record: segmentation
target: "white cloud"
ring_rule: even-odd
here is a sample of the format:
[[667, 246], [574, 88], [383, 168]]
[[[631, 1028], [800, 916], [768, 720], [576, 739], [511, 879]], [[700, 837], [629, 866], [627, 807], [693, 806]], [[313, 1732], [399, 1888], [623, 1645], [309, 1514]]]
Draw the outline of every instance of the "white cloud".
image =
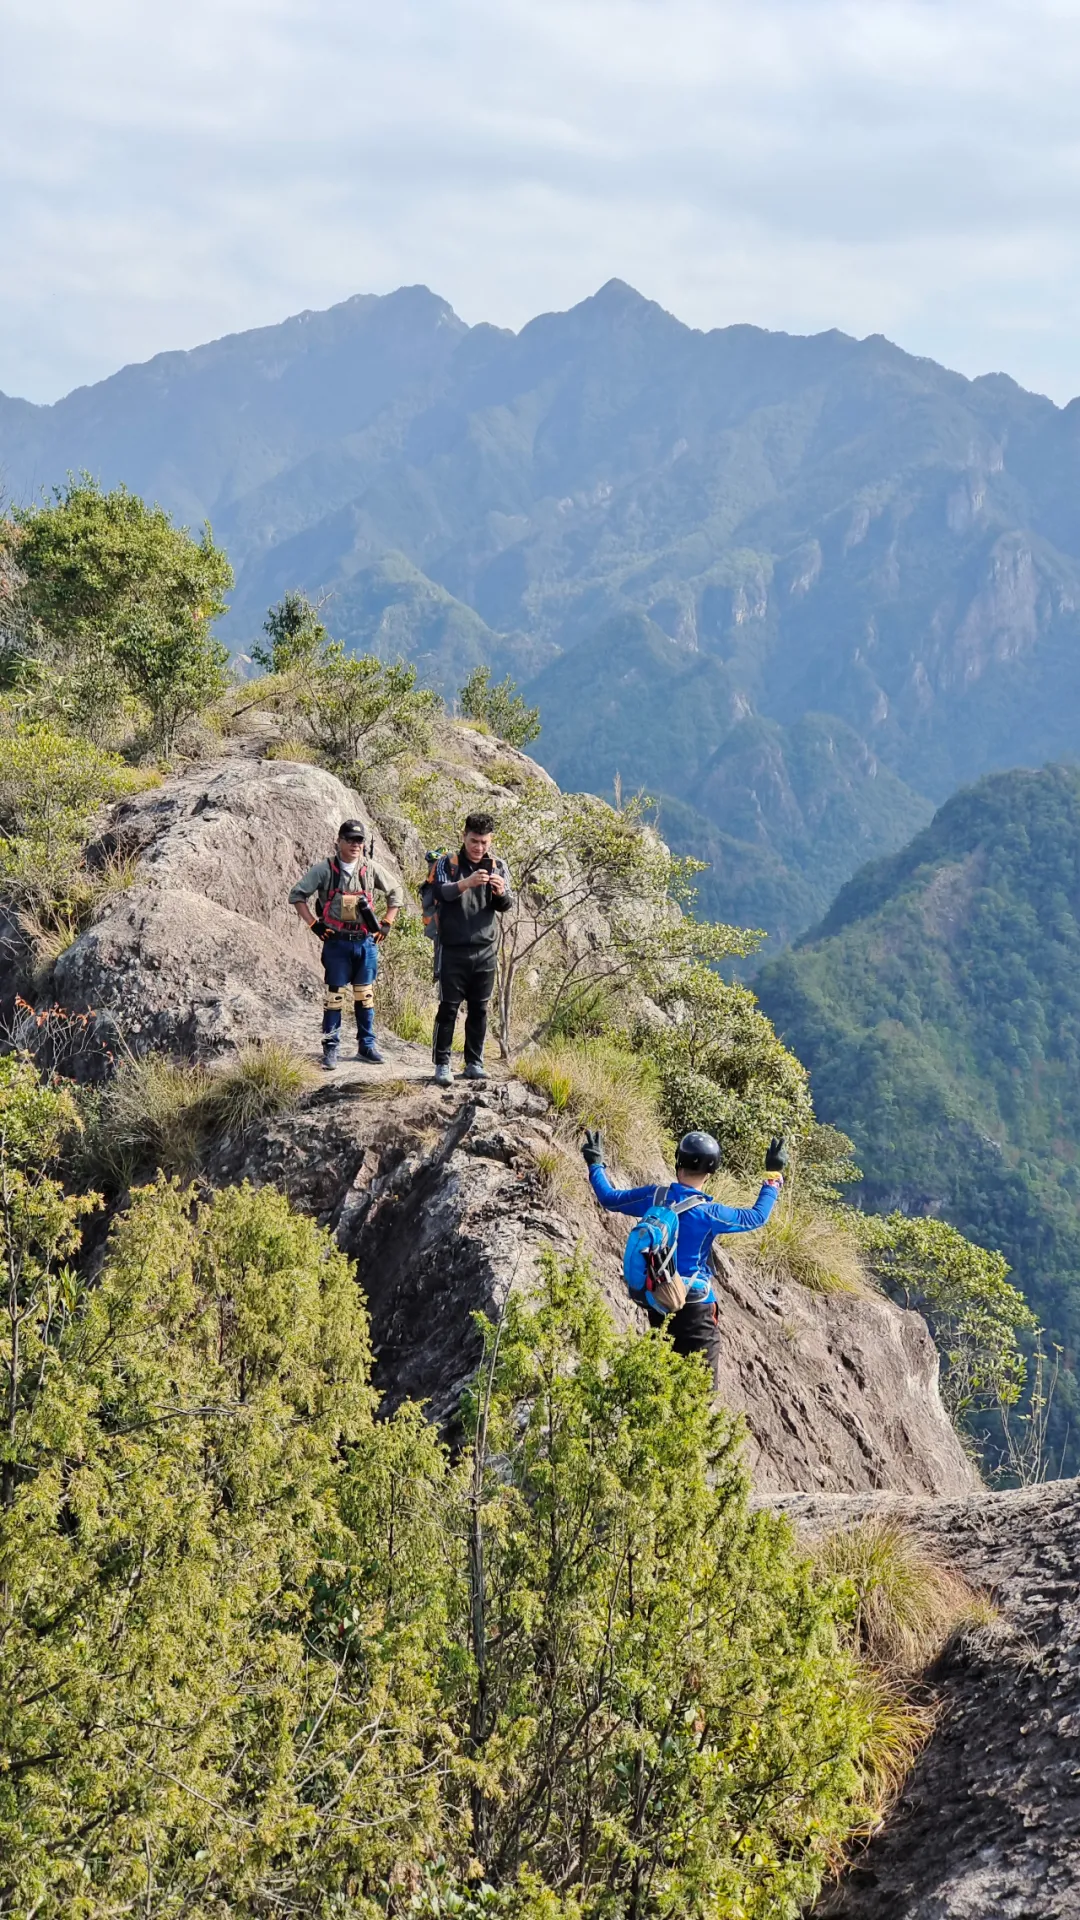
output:
[[789, 330], [880, 331], [971, 373], [997, 366], [1063, 400], [1079, 389], [1080, 145], [1074, 106], [1080, 74], [1080, 13], [1071, 0], [542, 0], [302, 0], [190, 0], [183, 10], [136, 0], [0, 0], [0, 253], [6, 272], [0, 312], [0, 389], [44, 399], [136, 359], [360, 292], [425, 280], [467, 317], [518, 325], [535, 312], [572, 303], [616, 273], [698, 326], [748, 321]]

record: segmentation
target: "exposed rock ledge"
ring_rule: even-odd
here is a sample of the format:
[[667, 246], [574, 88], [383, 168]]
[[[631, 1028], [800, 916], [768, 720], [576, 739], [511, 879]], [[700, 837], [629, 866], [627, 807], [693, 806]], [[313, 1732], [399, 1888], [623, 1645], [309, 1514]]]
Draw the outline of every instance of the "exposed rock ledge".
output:
[[810, 1534], [852, 1523], [871, 1513], [896, 1513], [923, 1544], [993, 1596], [1000, 1611], [1000, 1627], [964, 1637], [948, 1651], [932, 1678], [941, 1696], [941, 1720], [895, 1811], [817, 1912], [831, 1920], [1076, 1920], [1080, 1907], [1080, 1482], [1070, 1479], [1019, 1492], [983, 1493], [945, 1502], [881, 1497], [788, 1497], [777, 1502]]
[[[406, 1395], [427, 1399], [439, 1420], [448, 1419], [479, 1356], [472, 1313], [496, 1311], [511, 1284], [527, 1286], [544, 1245], [568, 1253], [578, 1241], [587, 1246], [613, 1312], [624, 1324], [632, 1314], [621, 1281], [621, 1228], [594, 1207], [581, 1166], [568, 1159], [565, 1180], [554, 1190], [536, 1164], [553, 1139], [545, 1102], [514, 1081], [474, 1094], [409, 1085], [413, 1050], [399, 1049], [399, 1086], [389, 1100], [376, 1084], [345, 1082], [315, 1093], [298, 1112], [278, 1120], [244, 1143], [225, 1144], [212, 1171], [216, 1180], [274, 1180], [300, 1205], [334, 1227], [342, 1247], [355, 1257], [371, 1309], [380, 1383], [392, 1403]], [[969, 1491], [976, 1477], [939, 1401], [937, 1354], [922, 1320], [875, 1295], [823, 1298], [789, 1282], [765, 1290], [731, 1257], [721, 1310], [725, 1335], [721, 1398], [746, 1416], [750, 1468], [759, 1490], [886, 1488], [943, 1494]]]

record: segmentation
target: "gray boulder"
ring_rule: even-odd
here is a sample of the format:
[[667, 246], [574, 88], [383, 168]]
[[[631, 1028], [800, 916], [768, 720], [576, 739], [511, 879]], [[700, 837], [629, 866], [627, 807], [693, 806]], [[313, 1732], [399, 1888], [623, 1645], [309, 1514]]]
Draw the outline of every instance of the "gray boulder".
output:
[[[356, 793], [323, 769], [295, 762], [236, 757], [128, 801], [115, 812], [100, 848], [138, 855], [137, 879], [61, 957], [55, 969], [55, 997], [71, 1010], [96, 1010], [137, 1052], [152, 1046], [207, 1057], [256, 1039], [274, 1037], [312, 1044], [323, 987], [317, 943], [300, 925], [286, 898], [290, 883], [307, 865], [330, 850], [341, 818], [365, 811]], [[375, 832], [376, 861], [404, 884], [389, 847]]]

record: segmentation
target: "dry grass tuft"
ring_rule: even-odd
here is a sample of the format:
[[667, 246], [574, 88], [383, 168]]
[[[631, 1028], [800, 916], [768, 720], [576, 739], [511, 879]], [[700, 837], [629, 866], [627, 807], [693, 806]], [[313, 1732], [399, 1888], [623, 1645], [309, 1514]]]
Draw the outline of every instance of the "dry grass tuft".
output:
[[932, 1703], [911, 1698], [869, 1667], [862, 1667], [857, 1684], [858, 1704], [863, 1710], [866, 1729], [858, 1758], [862, 1818], [851, 1834], [851, 1839], [866, 1838], [879, 1827], [901, 1792], [915, 1762], [934, 1729], [937, 1717]]
[[529, 777], [528, 771], [517, 762], [506, 758], [495, 758], [485, 764], [482, 769], [485, 776], [494, 786], [510, 789], [524, 784]]
[[936, 1723], [937, 1705], [921, 1682], [949, 1643], [962, 1633], [987, 1631], [997, 1619], [992, 1605], [958, 1574], [928, 1554], [895, 1517], [875, 1516], [826, 1536], [814, 1549], [818, 1571], [852, 1590], [851, 1646], [857, 1657], [856, 1704], [861, 1710], [865, 1729], [859, 1755], [863, 1817], [852, 1838], [865, 1837], [876, 1830], [895, 1801]]
[[748, 1262], [758, 1276], [771, 1284], [787, 1278], [818, 1294], [853, 1294], [866, 1290], [866, 1272], [856, 1241], [840, 1219], [793, 1196], [784, 1196], [763, 1229], [744, 1241]]
[[579, 1192], [581, 1181], [580, 1165], [564, 1146], [556, 1142], [538, 1148], [535, 1154], [537, 1172], [545, 1192], [569, 1197]]
[[179, 1064], [159, 1053], [124, 1061], [100, 1097], [91, 1125], [87, 1128], [86, 1151], [94, 1173], [116, 1187], [124, 1187], [157, 1168], [187, 1179], [196, 1170], [207, 1130], [206, 1100], [212, 1077], [202, 1068]]
[[315, 1084], [316, 1075], [309, 1063], [288, 1044], [271, 1041], [246, 1045], [229, 1065], [212, 1073], [202, 1104], [205, 1122], [213, 1131], [243, 1133], [259, 1121], [294, 1109], [307, 1091]]
[[293, 1109], [317, 1079], [309, 1064], [289, 1046], [273, 1042], [244, 1048], [227, 1067], [215, 1071], [175, 1061], [158, 1052], [123, 1060], [112, 1080], [97, 1094], [90, 1109], [83, 1150], [91, 1176], [121, 1189], [159, 1169], [186, 1179], [194, 1176], [212, 1140], [227, 1132], [243, 1132], [260, 1120]]
[[872, 1517], [856, 1526], [830, 1534], [816, 1547], [815, 1560], [825, 1574], [851, 1584], [855, 1600], [853, 1635], [858, 1653], [877, 1671], [896, 1679], [925, 1672], [960, 1628], [981, 1626], [994, 1617], [992, 1605], [960, 1576], [928, 1555], [894, 1517]]
[[517, 1074], [528, 1084], [547, 1093], [558, 1115], [570, 1126], [600, 1128], [614, 1160], [633, 1175], [661, 1174], [671, 1150], [659, 1118], [659, 1081], [651, 1062], [604, 1039], [558, 1042], [524, 1055], [517, 1064]]
[[36, 974], [44, 980], [61, 956], [96, 918], [109, 900], [133, 886], [137, 875], [138, 857], [132, 854], [114, 853], [98, 868], [80, 871], [67, 877], [65, 897], [42, 899], [19, 914], [19, 923], [31, 946]]
[[320, 757], [316, 749], [309, 743], [299, 738], [290, 736], [271, 743], [265, 749], [264, 758], [268, 760], [277, 760], [297, 762], [304, 764], [319, 764]]

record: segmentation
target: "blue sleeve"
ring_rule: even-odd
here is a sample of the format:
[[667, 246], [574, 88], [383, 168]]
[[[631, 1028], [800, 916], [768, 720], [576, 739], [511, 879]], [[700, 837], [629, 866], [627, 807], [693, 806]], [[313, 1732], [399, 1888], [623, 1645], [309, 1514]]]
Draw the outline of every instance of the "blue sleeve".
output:
[[777, 1200], [779, 1189], [767, 1183], [762, 1186], [753, 1208], [736, 1208], [714, 1203], [705, 1208], [695, 1210], [695, 1217], [699, 1219], [704, 1216], [717, 1234], [728, 1234], [754, 1230], [763, 1226], [768, 1219]]
[[602, 1165], [595, 1165], [589, 1169], [589, 1180], [595, 1197], [606, 1210], [628, 1214], [637, 1217], [644, 1215], [654, 1203], [656, 1191], [655, 1185], [630, 1189], [618, 1189], [612, 1186]]

